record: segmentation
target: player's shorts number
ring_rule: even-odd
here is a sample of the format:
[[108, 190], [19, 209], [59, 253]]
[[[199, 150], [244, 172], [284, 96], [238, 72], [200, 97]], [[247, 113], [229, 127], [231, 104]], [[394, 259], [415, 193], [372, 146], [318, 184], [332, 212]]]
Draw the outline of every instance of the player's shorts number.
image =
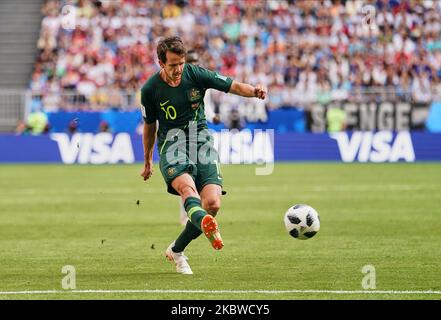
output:
[[165, 113], [167, 121], [169, 119], [173, 120], [176, 119], [177, 113], [175, 108], [173, 108], [175, 107], [171, 105], [166, 108], [164, 107], [161, 108]]

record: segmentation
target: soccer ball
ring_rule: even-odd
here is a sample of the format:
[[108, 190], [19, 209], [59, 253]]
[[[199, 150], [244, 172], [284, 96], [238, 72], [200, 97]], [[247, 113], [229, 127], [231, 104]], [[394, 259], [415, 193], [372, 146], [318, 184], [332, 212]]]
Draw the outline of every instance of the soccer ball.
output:
[[310, 206], [303, 204], [298, 204], [289, 208], [285, 214], [284, 219], [285, 226], [290, 235], [294, 238], [304, 240], [308, 239], [312, 237], [319, 231], [320, 227], [320, 220], [319, 215], [315, 209]]

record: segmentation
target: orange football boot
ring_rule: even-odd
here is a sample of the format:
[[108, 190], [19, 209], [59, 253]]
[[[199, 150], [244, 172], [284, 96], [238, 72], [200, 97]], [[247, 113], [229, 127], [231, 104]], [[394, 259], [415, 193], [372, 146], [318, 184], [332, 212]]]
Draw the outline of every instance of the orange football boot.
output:
[[216, 220], [212, 215], [208, 214], [202, 218], [201, 227], [202, 231], [208, 239], [215, 250], [221, 250], [224, 245], [223, 241], [220, 234], [217, 221]]

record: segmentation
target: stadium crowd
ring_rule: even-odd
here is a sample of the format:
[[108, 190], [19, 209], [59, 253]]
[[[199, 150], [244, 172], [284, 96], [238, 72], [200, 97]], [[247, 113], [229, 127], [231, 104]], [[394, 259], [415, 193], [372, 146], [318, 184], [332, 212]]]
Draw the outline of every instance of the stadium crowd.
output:
[[[441, 93], [441, 1], [423, 0], [332, 1], [290, 0], [265, 1], [261, 0], [222, 1], [212, 0], [111, 0], [68, 0], [64, 1], [48, 0], [42, 9], [43, 17], [38, 45], [38, 55], [30, 84], [30, 88], [36, 97], [40, 97], [46, 111], [67, 110], [98, 110], [126, 105], [136, 106], [136, 102], [126, 100], [126, 93], [136, 92], [148, 77], [158, 70], [156, 54], [156, 42], [160, 36], [180, 35], [188, 46], [198, 51], [203, 66], [247, 83], [264, 83], [268, 88], [267, 108], [284, 106], [305, 106], [312, 102], [327, 103], [332, 100], [358, 99], [365, 90], [375, 92], [380, 88], [385, 92], [391, 92], [399, 98], [411, 98], [419, 102], [430, 102], [434, 94]], [[76, 8], [75, 28], [65, 28], [63, 11], [66, 4]], [[361, 12], [363, 4], [370, 3], [375, 9], [373, 20]], [[60, 93], [75, 92], [71, 99], [60, 99]]]

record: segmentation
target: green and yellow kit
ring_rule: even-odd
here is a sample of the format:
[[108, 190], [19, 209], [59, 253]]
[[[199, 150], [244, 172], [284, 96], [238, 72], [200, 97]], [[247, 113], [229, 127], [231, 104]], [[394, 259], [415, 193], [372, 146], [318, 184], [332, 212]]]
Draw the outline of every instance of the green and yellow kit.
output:
[[208, 131], [205, 115], [204, 97], [207, 89], [211, 88], [226, 92], [229, 92], [233, 80], [217, 73], [192, 64], [185, 64], [182, 75], [180, 84], [175, 87], [170, 86], [160, 76], [158, 72], [148, 79], [141, 89], [142, 114], [145, 122], [149, 124], [158, 121], [157, 145], [160, 156], [160, 169], [168, 188], [169, 193], [178, 194], [171, 186], [173, 179], [184, 173], [188, 173], [192, 176], [199, 192], [206, 184], [217, 184], [222, 186], [222, 180], [218, 155], [213, 146], [213, 137]]

